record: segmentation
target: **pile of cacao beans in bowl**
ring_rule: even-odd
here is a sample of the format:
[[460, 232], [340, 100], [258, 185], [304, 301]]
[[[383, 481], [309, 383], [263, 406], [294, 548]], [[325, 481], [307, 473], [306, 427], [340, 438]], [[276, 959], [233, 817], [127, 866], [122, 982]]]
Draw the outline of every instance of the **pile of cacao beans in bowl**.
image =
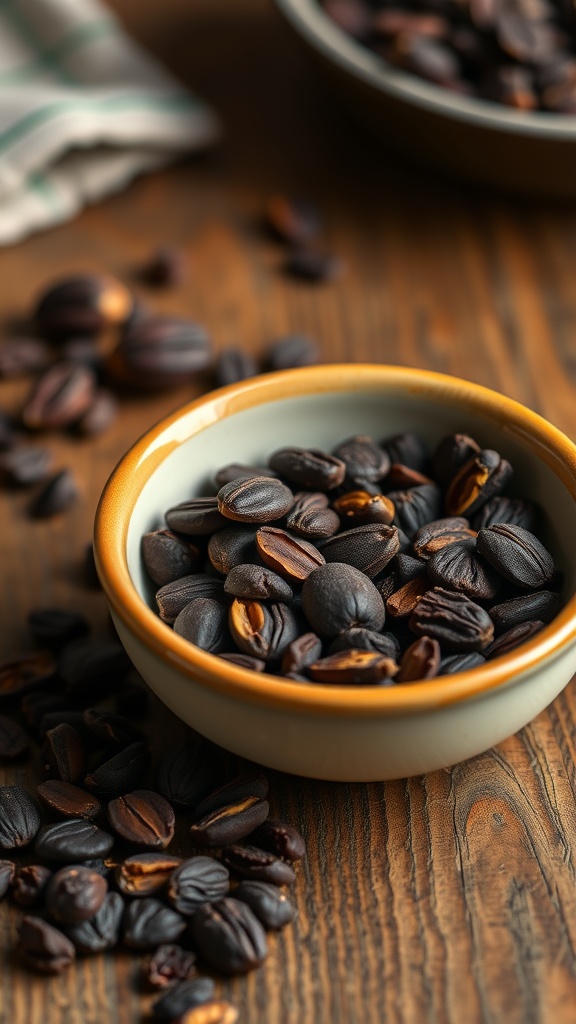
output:
[[446, 767], [482, 752], [521, 728], [552, 701], [576, 671], [576, 446], [557, 429], [525, 407], [479, 385], [426, 371], [376, 365], [333, 365], [271, 373], [213, 392], [181, 409], [149, 431], [125, 456], [106, 485], [96, 517], [95, 550], [97, 565], [119, 636], [142, 677], [177, 715], [215, 742], [260, 764], [306, 776], [352, 782], [398, 778]]

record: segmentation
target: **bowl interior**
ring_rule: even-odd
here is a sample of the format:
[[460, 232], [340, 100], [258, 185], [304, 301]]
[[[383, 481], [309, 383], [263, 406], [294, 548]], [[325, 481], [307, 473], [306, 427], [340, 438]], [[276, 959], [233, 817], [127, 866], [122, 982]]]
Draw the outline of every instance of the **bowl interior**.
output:
[[237, 411], [223, 403], [207, 417], [199, 417], [198, 410], [185, 411], [165, 434], [159, 436], [148, 455], [155, 465], [135, 499], [127, 534], [127, 559], [130, 576], [139, 595], [154, 609], [154, 591], [141, 560], [141, 540], [143, 533], [164, 526], [164, 513], [169, 507], [190, 497], [215, 492], [212, 480], [215, 469], [232, 462], [264, 464], [275, 449], [287, 445], [332, 449], [338, 442], [354, 434], [368, 434], [380, 441], [400, 431], [413, 430], [421, 435], [431, 450], [443, 435], [456, 431], [472, 434], [483, 447], [495, 448], [511, 462], [515, 471], [513, 482], [506, 492], [535, 501], [546, 511], [546, 527], [542, 535], [565, 574], [565, 598], [576, 592], [576, 547], [572, 541], [576, 528], [576, 472], [546, 440], [532, 431], [527, 423], [511, 419], [504, 399], [501, 413], [496, 399], [489, 410], [472, 401], [464, 390], [409, 387], [364, 387], [356, 381], [328, 391], [314, 391], [267, 400], [264, 391], [255, 391], [254, 400], [259, 403]]

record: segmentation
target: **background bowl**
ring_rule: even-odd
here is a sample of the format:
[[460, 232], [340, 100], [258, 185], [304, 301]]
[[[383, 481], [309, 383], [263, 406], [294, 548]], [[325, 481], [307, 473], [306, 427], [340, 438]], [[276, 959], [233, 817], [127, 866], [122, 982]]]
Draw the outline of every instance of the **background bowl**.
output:
[[[364, 781], [403, 777], [445, 767], [483, 751], [521, 728], [557, 695], [576, 670], [576, 562], [576, 447], [554, 427], [521, 405], [485, 388], [440, 374], [388, 366], [338, 365], [313, 367], [257, 377], [210, 394], [181, 409], [148, 432], [123, 458], [104, 490], [96, 516], [95, 549], [98, 568], [120, 638], [137, 669], [164, 703], [201, 733], [233, 752], [274, 768], [322, 779]], [[515, 652], [472, 671], [418, 683], [387, 688], [307, 685], [240, 669], [189, 644], [161, 622], [154, 610], [154, 589], [147, 578], [140, 554], [142, 534], [161, 525], [166, 508], [188, 497], [207, 492], [215, 469], [229, 462], [263, 463], [274, 449], [289, 444], [329, 448], [352, 434], [370, 434], [380, 439], [406, 429], [420, 432], [431, 447], [448, 432], [463, 431], [507, 457], [515, 467], [514, 491], [539, 503], [546, 510], [549, 528], [545, 539], [566, 576], [567, 605], [551, 625]]]
[[277, 8], [320, 63], [329, 81], [343, 101], [388, 145], [424, 163], [474, 181], [492, 184], [519, 192], [539, 192], [562, 196], [576, 196], [576, 117], [544, 112], [521, 112], [481, 99], [459, 95], [387, 65], [384, 60], [339, 29], [324, 12], [316, 0], [275, 0]]

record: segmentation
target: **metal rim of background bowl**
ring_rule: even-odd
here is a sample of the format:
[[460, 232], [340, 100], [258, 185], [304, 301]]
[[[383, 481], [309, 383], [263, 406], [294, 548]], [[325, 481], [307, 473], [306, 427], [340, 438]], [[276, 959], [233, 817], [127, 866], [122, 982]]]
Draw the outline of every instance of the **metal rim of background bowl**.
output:
[[298, 33], [319, 53], [345, 71], [381, 92], [441, 116], [501, 132], [557, 141], [576, 141], [576, 116], [539, 112], [514, 111], [479, 98], [462, 96], [392, 68], [381, 58], [342, 31], [324, 12], [317, 0], [274, 0], [277, 8]]

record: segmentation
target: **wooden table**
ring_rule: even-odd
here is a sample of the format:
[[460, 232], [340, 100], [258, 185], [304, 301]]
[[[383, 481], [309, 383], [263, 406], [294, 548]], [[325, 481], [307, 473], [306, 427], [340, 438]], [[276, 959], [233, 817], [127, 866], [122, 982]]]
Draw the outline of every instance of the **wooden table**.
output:
[[[386, 361], [447, 371], [493, 387], [532, 406], [569, 433], [576, 434], [576, 210], [567, 204], [502, 199], [437, 181], [382, 154], [331, 102], [266, 0], [164, 0], [115, 0], [130, 29], [220, 111], [227, 131], [220, 150], [138, 181], [121, 194], [83, 213], [75, 222], [0, 252], [1, 314], [7, 327], [29, 310], [33, 294], [51, 276], [81, 268], [108, 269], [133, 284], [134, 269], [158, 242], [185, 247], [192, 267], [188, 284], [173, 292], [141, 292], [157, 309], [189, 314], [209, 326], [216, 346], [237, 343], [258, 354], [272, 338], [297, 331], [319, 338], [324, 360]], [[271, 953], [263, 969], [220, 987], [240, 1007], [242, 1024], [481, 1024], [562, 1024], [576, 1017], [575, 746], [576, 691], [572, 685], [530, 725], [499, 747], [465, 764], [424, 777], [371, 786], [323, 784], [270, 773], [273, 813], [301, 826], [309, 846], [295, 889], [299, 914], [296, 924], [271, 941]], [[34, 606], [82, 607], [98, 636], [108, 630], [103, 596], [83, 586], [80, 567], [99, 492], [119, 456], [148, 425], [195, 393], [187, 390], [125, 404], [113, 430], [88, 444], [55, 435], [48, 440], [58, 464], [73, 466], [83, 486], [77, 509], [48, 522], [32, 522], [24, 516], [27, 494], [2, 495], [2, 657], [26, 648], [25, 614]], [[45, 980], [26, 973], [8, 953], [1, 972], [0, 1021], [12, 1024], [134, 1024], [150, 1001], [139, 982], [140, 959], [126, 954], [84, 960], [61, 978]], [[345, 259], [349, 271], [340, 283], [314, 287], [292, 282], [279, 272], [281, 253], [258, 229], [263, 199], [277, 189], [312, 197], [324, 210], [326, 244]], [[0, 406], [17, 409], [29, 384], [0, 385]], [[178, 722], [155, 704], [160, 740], [184, 734]], [[35, 784], [35, 760], [2, 772], [2, 780]], [[4, 904], [0, 917], [3, 947], [14, 938], [17, 915]]]

